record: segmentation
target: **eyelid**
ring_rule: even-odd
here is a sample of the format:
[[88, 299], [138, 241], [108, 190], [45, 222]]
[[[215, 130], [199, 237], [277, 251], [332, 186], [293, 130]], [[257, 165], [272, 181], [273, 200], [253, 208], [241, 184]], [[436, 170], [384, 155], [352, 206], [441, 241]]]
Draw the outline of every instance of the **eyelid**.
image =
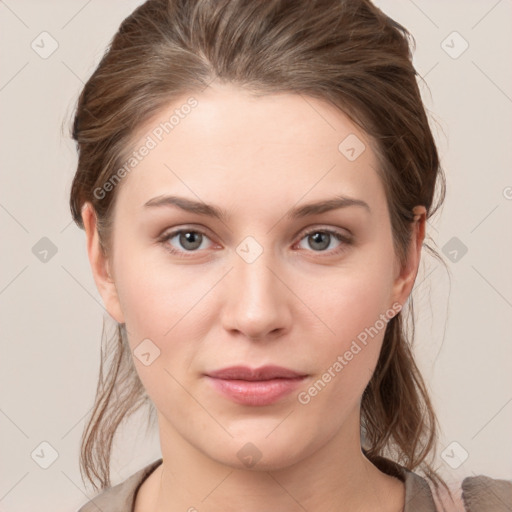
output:
[[313, 227], [309, 227], [305, 228], [299, 232], [296, 236], [301, 239], [305, 236], [317, 232], [327, 232], [332, 234], [336, 234], [347, 239], [352, 239], [353, 235], [348, 229], [344, 228], [330, 226], [314, 225]]
[[[294, 246], [301, 241], [308, 235], [319, 232], [327, 233], [333, 236], [340, 242], [341, 246], [335, 249], [327, 251], [316, 251], [310, 250], [305, 252], [317, 253], [321, 258], [323, 254], [325, 257], [337, 255], [344, 251], [347, 245], [353, 244], [353, 236], [351, 232], [345, 229], [316, 225], [316, 226], [305, 228], [295, 235], [294, 239], [296, 239]], [[187, 251], [170, 248], [168, 241], [183, 232], [193, 232], [198, 233], [206, 237], [215, 244], [212, 239], [207, 228], [202, 227], [197, 227], [193, 225], [185, 225], [178, 227], [169, 229], [164, 231], [158, 238], [158, 242], [162, 243], [167, 245], [166, 249], [173, 254], [181, 256], [185, 258], [194, 256], [205, 252], [206, 250]]]
[[213, 237], [209, 233], [209, 229], [202, 227], [197, 227], [193, 225], [185, 225], [178, 227], [164, 230], [162, 234], [157, 237], [157, 242], [166, 245], [166, 249], [173, 254], [178, 255], [185, 257], [191, 256], [205, 252], [205, 250], [197, 251], [189, 251], [179, 250], [169, 245], [168, 241], [181, 233], [186, 232], [193, 232], [198, 233], [206, 237], [214, 244], [216, 243], [212, 239]]
[[299, 243], [305, 238], [310, 235], [318, 232], [327, 233], [336, 239], [341, 243], [337, 248], [326, 251], [322, 251], [306, 250], [307, 253], [312, 253], [324, 258], [334, 257], [342, 255], [348, 248], [348, 246], [354, 245], [354, 237], [347, 229], [347, 234], [343, 233], [339, 228], [315, 226], [311, 228], [307, 228], [299, 233], [297, 242], [293, 246]]
[[210, 240], [215, 237], [209, 229], [202, 226], [198, 226], [191, 224], [193, 225], [185, 225], [172, 228], [165, 229], [157, 238], [159, 240], [171, 238], [175, 236], [181, 232], [188, 232], [186, 231], [196, 232], [208, 237]]

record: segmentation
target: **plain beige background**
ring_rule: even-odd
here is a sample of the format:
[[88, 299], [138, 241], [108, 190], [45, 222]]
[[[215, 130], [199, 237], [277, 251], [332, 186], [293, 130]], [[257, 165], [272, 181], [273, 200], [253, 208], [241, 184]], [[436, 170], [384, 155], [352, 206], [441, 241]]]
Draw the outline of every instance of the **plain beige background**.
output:
[[[75, 147], [68, 135], [70, 119], [78, 93], [93, 70], [122, 19], [141, 2], [133, 0], [0, 0], [0, 83], [1, 153], [0, 221], [2, 232], [0, 299], [2, 329], [0, 419], [1, 436], [0, 511], [74, 511], [95, 493], [81, 482], [78, 467], [79, 439], [95, 393], [104, 310], [90, 272], [83, 232], [72, 223], [68, 206], [69, 189], [76, 163]], [[443, 431], [437, 461], [441, 473], [450, 480], [478, 473], [512, 479], [512, 346], [511, 342], [512, 284], [512, 215], [512, 70], [509, 63], [512, 46], [512, 4], [511, 0], [447, 1], [378, 0], [377, 5], [411, 31], [416, 40], [415, 66], [427, 83], [420, 86], [431, 117], [447, 178], [448, 192], [444, 208], [428, 226], [428, 233], [446, 261], [450, 274], [425, 252], [413, 294], [418, 319], [415, 352], [429, 385]], [[142, 414], [124, 428], [113, 458], [113, 482], [117, 483], [159, 456], [158, 436], [145, 437]]]

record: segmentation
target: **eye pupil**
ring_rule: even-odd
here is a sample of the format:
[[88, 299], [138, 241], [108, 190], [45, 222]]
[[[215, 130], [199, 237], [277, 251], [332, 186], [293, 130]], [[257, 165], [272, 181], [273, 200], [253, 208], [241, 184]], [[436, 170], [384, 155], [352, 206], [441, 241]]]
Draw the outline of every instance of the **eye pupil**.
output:
[[[182, 249], [187, 252], [194, 252], [198, 250], [202, 243], [204, 235], [200, 231], [190, 230], [180, 230], [166, 237], [166, 240], [170, 240], [171, 238], [178, 237], [178, 242]], [[322, 230], [312, 231], [303, 238], [308, 240], [308, 246], [316, 252], [323, 252], [329, 248], [332, 236], [338, 237], [334, 234], [328, 231]], [[349, 242], [345, 242], [346, 245]]]
[[327, 248], [329, 245], [330, 237], [330, 233], [317, 232], [309, 236], [309, 239], [313, 241], [313, 244], [318, 244], [321, 246], [314, 247], [314, 245], [311, 247], [320, 250]]
[[[198, 248], [201, 244], [202, 240], [202, 236], [200, 233], [192, 231], [189, 231], [180, 233], [179, 241], [182, 246], [183, 247], [188, 250], [193, 250]], [[199, 241], [199, 243], [196, 242]]]

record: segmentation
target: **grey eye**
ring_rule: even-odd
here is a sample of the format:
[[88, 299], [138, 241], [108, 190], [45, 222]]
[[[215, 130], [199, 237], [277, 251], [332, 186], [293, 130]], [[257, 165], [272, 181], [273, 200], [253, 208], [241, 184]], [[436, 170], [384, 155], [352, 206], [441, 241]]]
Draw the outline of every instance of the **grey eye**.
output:
[[331, 239], [331, 234], [326, 232], [319, 231], [311, 234], [307, 235], [308, 241], [310, 241], [310, 247], [315, 250], [319, 250], [321, 251], [325, 249], [329, 246]]
[[192, 251], [198, 249], [201, 245], [203, 239], [203, 235], [195, 231], [183, 231], [177, 234], [179, 237], [179, 242], [182, 247], [187, 250], [191, 250]]

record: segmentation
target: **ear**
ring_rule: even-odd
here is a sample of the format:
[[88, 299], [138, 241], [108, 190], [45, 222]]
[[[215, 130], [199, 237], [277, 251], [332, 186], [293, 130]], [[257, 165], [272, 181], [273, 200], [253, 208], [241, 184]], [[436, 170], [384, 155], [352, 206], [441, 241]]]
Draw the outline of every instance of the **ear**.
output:
[[108, 259], [105, 255], [99, 241], [99, 237], [97, 227], [96, 215], [91, 203], [87, 202], [81, 210], [86, 235], [87, 251], [94, 279], [99, 292], [102, 297], [105, 307], [112, 318], [119, 323], [124, 323], [124, 317], [121, 309], [117, 291], [113, 278], [111, 277], [110, 264]]
[[412, 290], [418, 271], [420, 260], [423, 241], [425, 236], [426, 210], [425, 206], [416, 206], [413, 208], [414, 218], [412, 229], [412, 235], [407, 254], [407, 261], [404, 267], [397, 269], [397, 275], [394, 282], [393, 289], [393, 295], [394, 301], [399, 303], [403, 306], [407, 300]]

